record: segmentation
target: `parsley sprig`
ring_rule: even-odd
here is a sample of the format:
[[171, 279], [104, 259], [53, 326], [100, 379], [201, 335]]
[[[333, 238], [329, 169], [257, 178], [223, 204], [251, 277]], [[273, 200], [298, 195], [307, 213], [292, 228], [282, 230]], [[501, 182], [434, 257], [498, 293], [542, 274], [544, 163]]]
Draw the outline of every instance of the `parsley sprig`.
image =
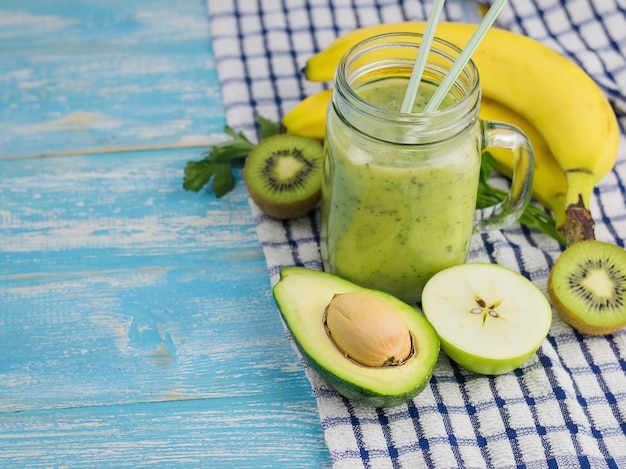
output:
[[[221, 198], [235, 187], [235, 179], [233, 173], [233, 166], [242, 166], [247, 156], [255, 145], [241, 132], [236, 132], [226, 124], [224, 131], [231, 139], [213, 146], [201, 154], [205, 157], [198, 161], [188, 161], [184, 171], [183, 188], [190, 191], [198, 192], [212, 180], [212, 188], [216, 197]], [[258, 131], [261, 139], [279, 133], [279, 126], [269, 120], [259, 116], [257, 120]]]
[[[202, 154], [204, 158], [197, 161], [189, 161], [185, 166], [183, 188], [190, 191], [198, 192], [211, 181], [214, 194], [219, 199], [234, 188], [235, 180], [233, 173], [233, 166], [242, 166], [247, 156], [255, 145], [242, 132], [235, 132], [230, 126], [225, 126], [225, 132], [231, 139], [213, 146]], [[495, 168], [496, 161], [488, 152], [484, 152], [482, 157], [481, 172], [478, 189], [477, 208], [482, 209], [493, 205], [505, 199], [507, 192], [489, 185], [488, 180]], [[520, 218], [521, 223], [531, 228], [538, 229], [564, 245], [568, 244], [563, 236], [558, 232], [554, 218], [541, 209], [533, 205], [529, 204]], [[260, 138], [265, 138], [280, 132], [279, 125], [258, 115], [256, 122]]]

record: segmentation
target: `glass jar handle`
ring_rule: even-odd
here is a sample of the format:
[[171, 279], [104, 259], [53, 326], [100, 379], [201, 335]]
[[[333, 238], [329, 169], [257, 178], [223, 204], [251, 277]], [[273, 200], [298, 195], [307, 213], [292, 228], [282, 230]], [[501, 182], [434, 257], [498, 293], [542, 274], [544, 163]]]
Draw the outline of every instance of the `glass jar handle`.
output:
[[479, 232], [503, 228], [517, 221], [521, 216], [531, 199], [534, 168], [534, 158], [532, 148], [528, 139], [522, 131], [513, 125], [500, 122], [481, 120], [483, 149], [490, 147], [500, 147], [512, 150], [514, 161], [510, 190], [504, 200], [488, 208], [477, 211], [474, 227], [474, 232]]

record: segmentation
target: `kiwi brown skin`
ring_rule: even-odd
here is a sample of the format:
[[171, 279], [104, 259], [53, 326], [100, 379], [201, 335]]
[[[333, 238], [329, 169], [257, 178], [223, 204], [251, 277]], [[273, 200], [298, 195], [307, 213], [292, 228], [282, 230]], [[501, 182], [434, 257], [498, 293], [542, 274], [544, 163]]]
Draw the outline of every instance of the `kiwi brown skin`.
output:
[[[278, 134], [262, 140], [252, 151], [246, 159], [243, 170], [244, 180], [251, 198], [261, 211], [273, 218], [280, 220], [294, 219], [305, 215], [315, 208], [321, 196], [321, 183], [323, 148], [320, 142], [303, 136], [288, 134]], [[286, 152], [298, 151], [307, 163], [307, 173], [305, 177], [304, 189], [295, 190], [291, 193], [276, 194], [262, 181], [263, 177], [258, 171], [259, 165], [264, 164], [272, 153], [277, 151]], [[287, 188], [282, 191], [291, 191]]]
[[[626, 251], [615, 245], [595, 240], [585, 240], [573, 244], [565, 250], [557, 260], [550, 271], [547, 286], [547, 292], [556, 311], [565, 322], [580, 332], [591, 335], [606, 335], [626, 327]], [[586, 269], [582, 264], [596, 260], [597, 254], [590, 254], [591, 249], [594, 253], [601, 252], [605, 262], [613, 262], [619, 271], [613, 280], [621, 285], [614, 284], [614, 293], [620, 300], [615, 300], [611, 310], [607, 313], [614, 316], [614, 320], [607, 324], [598, 324], [597, 315], [603, 314], [601, 306], [593, 310], [583, 304], [575, 304], [564, 297], [563, 291], [570, 287], [568, 283], [562, 281], [563, 273], [559, 274], [559, 280], [555, 279], [557, 267], [567, 273], [567, 278], [572, 279], [578, 269]]]
[[321, 189], [310, 196], [296, 203], [286, 203], [282, 204], [268, 201], [260, 195], [248, 188], [248, 191], [251, 197], [260, 210], [271, 217], [278, 220], [286, 220], [298, 218], [305, 215], [315, 207], [321, 196]]

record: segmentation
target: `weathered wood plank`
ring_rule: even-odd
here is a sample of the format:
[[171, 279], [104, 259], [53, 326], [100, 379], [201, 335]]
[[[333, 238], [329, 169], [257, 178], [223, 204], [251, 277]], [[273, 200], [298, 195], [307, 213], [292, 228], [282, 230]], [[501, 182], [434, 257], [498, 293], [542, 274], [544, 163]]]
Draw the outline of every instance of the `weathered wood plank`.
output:
[[[67, 442], [68, 434], [57, 431], [55, 422], [65, 421], [84, 432], [106, 408], [118, 413], [117, 426], [134, 417], [139, 428], [153, 424], [140, 419], [152, 404], [160, 409], [166, 402], [199, 403], [199, 409], [211, 409], [203, 449], [185, 446], [189, 458], [224, 461], [224, 467], [241, 457], [242, 467], [265, 467], [259, 462], [270, 451], [272, 462], [298, 451], [315, 467], [328, 458], [310, 388], [285, 336], [270, 290], [265, 264], [247, 204], [247, 193], [238, 170], [236, 189], [222, 199], [183, 191], [181, 184], [184, 162], [197, 157], [197, 149], [164, 151], [0, 161], [0, 319], [0, 452], [7, 461], [2, 467], [20, 467], [22, 457], [48, 466], [55, 456], [75, 461], [72, 467], [89, 467], [102, 449], [110, 456], [112, 466], [131, 467], [136, 460], [100, 447], [120, 443], [113, 439], [94, 440], [78, 432], [75, 447]], [[183, 451], [174, 445], [151, 460], [154, 449], [148, 441], [135, 441], [136, 458], [164, 462]], [[202, 430], [184, 413], [171, 416], [179, 423], [180, 445], [185, 445], [183, 433]], [[38, 421], [42, 428], [25, 427], [16, 432], [15, 424]], [[216, 432], [214, 419], [229, 427], [228, 433]], [[78, 410], [89, 423], [71, 420]], [[238, 437], [254, 450], [250, 453], [239, 449], [242, 444]], [[134, 415], [139, 404], [148, 404], [138, 415]]]
[[182, 167], [193, 154], [192, 150], [30, 160], [28, 165], [16, 160], [0, 160], [2, 213], [0, 228], [0, 297], [3, 306], [0, 315], [0, 411], [211, 397], [227, 397], [273, 391], [277, 379], [298, 372], [271, 296], [265, 264], [247, 204], [247, 194], [239, 172], [236, 190], [220, 201], [210, 195], [192, 194], [181, 189]]
[[258, 256], [256, 232], [247, 203], [247, 194], [240, 179], [238, 189], [219, 201], [211, 194], [193, 194], [182, 190], [183, 168], [188, 160], [200, 159], [200, 150], [178, 149], [178, 150], [46, 158], [0, 160], [0, 245], [3, 257], [0, 263], [0, 276], [82, 270], [104, 270], [111, 268], [157, 266], [180, 262], [186, 257], [208, 262], [223, 255], [222, 250], [234, 249], [232, 256], [246, 256], [238, 250], [254, 248]]
[[[19, 1], [0, 0], [0, 247], [0, 467], [5, 468], [42, 467], [327, 467], [328, 457], [310, 387], [285, 335], [269, 287], [269, 280], [239, 171], [236, 190], [220, 201], [209, 195], [187, 193], [181, 187], [185, 161], [199, 158], [200, 149], [154, 149], [218, 141], [222, 137], [224, 117], [211, 51], [210, 34], [202, 0], [147, 0], [94, 2], [90, 0]], [[127, 147], [154, 148], [148, 151], [119, 151]]]
[[[307, 400], [285, 400], [267, 396], [252, 400], [235, 396], [228, 400], [205, 399], [189, 401], [173, 401], [147, 405], [110, 406], [7, 414], [0, 414], [0, 426], [6, 429], [0, 435], [0, 461], [4, 469], [23, 468], [136, 468], [146, 467], [173, 468], [185, 467], [258, 469], [297, 468], [323, 469], [331, 466], [326, 456], [327, 449], [317, 433], [310, 430], [318, 423]], [[228, 413], [223, 409], [228, 401]]]
[[214, 67], [208, 23], [203, 5], [199, 1], [155, 2], [146, 0], [94, 2], [83, 0], [50, 1], [26, 0], [20, 3], [0, 1], [0, 87], [3, 105], [0, 109], [0, 157], [56, 151], [136, 145], [185, 144], [206, 140], [209, 134], [221, 130], [223, 123], [221, 96]]

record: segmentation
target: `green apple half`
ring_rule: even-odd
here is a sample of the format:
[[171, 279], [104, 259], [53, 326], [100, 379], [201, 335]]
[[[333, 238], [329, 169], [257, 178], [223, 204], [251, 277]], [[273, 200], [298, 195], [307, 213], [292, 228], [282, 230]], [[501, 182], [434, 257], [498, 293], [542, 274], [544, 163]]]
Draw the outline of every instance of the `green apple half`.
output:
[[506, 373], [519, 367], [535, 353], [548, 334], [552, 319], [551, 305], [541, 290], [525, 277], [507, 268], [495, 264], [469, 263], [446, 269], [433, 276], [424, 287], [422, 294], [422, 307], [424, 314], [439, 336], [442, 348], [451, 359], [468, 370], [482, 374], [494, 375]]

